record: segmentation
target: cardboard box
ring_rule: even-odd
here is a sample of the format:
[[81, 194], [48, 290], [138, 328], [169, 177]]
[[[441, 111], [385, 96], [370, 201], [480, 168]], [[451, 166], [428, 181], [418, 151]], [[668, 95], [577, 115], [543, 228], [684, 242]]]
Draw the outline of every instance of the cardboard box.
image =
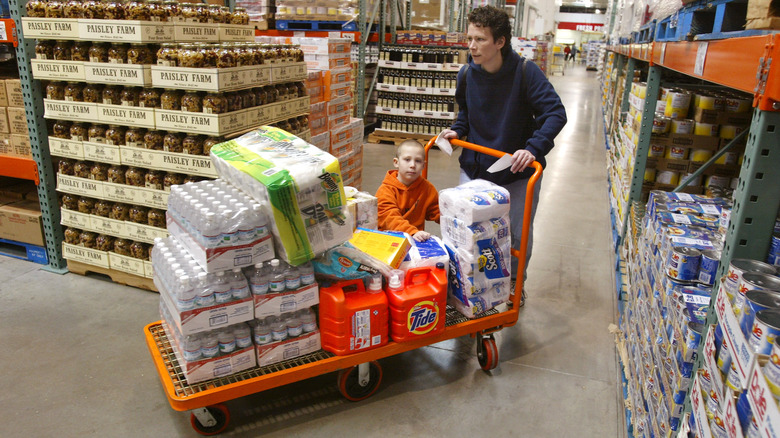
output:
[[328, 129], [331, 130], [348, 125], [352, 115], [351, 109], [345, 111], [328, 116]]
[[0, 107], [7, 107], [8, 105], [8, 96], [6, 88], [4, 82], [0, 87]]
[[[29, 133], [25, 109], [22, 107], [9, 107], [1, 109], [6, 111], [9, 131], [1, 131], [4, 132], [9, 132], [12, 134], [17, 134], [27, 136], [29, 136]], [[0, 115], [0, 123], [2, 123], [2, 115]]]
[[5, 85], [9, 107], [24, 107], [24, 102], [21, 88], [21, 84], [20, 79], [5, 79]]
[[343, 84], [347, 83], [347, 84], [351, 83], [352, 79], [352, 68], [348, 66], [347, 67], [330, 69], [322, 72], [323, 74], [323, 85], [328, 86]]
[[366, 229], [358, 228], [349, 242], [355, 247], [390, 266], [397, 269], [409, 250], [410, 244], [407, 238], [399, 234]]
[[10, 134], [1, 133], [0, 136], [0, 155], [7, 156], [14, 156], [14, 149], [11, 143], [11, 139]]
[[681, 134], [667, 133], [669, 134], [657, 135], [652, 135], [650, 142], [658, 145], [683, 147], [699, 149], [705, 149], [714, 151], [719, 149], [721, 139], [718, 137], [707, 136], [688, 134]]
[[319, 292], [318, 283], [304, 286], [294, 291], [289, 291], [264, 295], [253, 295], [255, 318], [264, 318], [270, 316], [278, 316], [283, 313], [296, 311], [302, 309], [309, 308], [315, 305], [319, 304]]
[[351, 140], [359, 137], [362, 141], [363, 135], [363, 123], [362, 119], [356, 118], [351, 118], [349, 123], [346, 126], [340, 127], [330, 131], [331, 140], [331, 144], [338, 144], [342, 142]]
[[39, 204], [34, 201], [19, 201], [17, 202], [0, 206], [0, 238], [41, 246], [45, 245], [43, 236], [41, 212]]
[[752, 112], [734, 113], [722, 111], [708, 110], [696, 107], [694, 115], [694, 120], [701, 123], [734, 125], [741, 126], [747, 126], [751, 123], [752, 117]]
[[318, 54], [322, 55], [333, 54], [345, 54], [349, 55], [351, 52], [351, 40], [348, 38], [328, 38], [306, 37], [302, 37], [297, 39], [304, 54]]
[[0, 134], [10, 134], [10, 126], [7, 112], [8, 108], [4, 107], [0, 107]]
[[14, 155], [20, 157], [28, 158], [32, 158], [32, 155], [30, 139], [28, 135], [11, 134], [11, 144], [14, 150]]
[[319, 330], [294, 338], [291, 338], [283, 341], [257, 346], [257, 362], [258, 366], [265, 366], [313, 353], [321, 349], [321, 338]]
[[210, 306], [183, 311], [178, 310], [170, 294], [159, 279], [155, 278], [154, 283], [160, 293], [161, 302], [167, 309], [172, 320], [167, 322], [175, 325], [177, 331], [183, 335], [196, 334], [252, 320], [254, 316], [253, 309], [253, 302], [251, 297]]
[[305, 54], [304, 58], [307, 69], [311, 69], [328, 70], [343, 67], [351, 67], [351, 57], [349, 52], [345, 54]]
[[80, 246], [70, 244], [63, 242], [62, 246], [63, 258], [65, 259], [100, 267], [109, 268], [109, 252], [101, 251]]

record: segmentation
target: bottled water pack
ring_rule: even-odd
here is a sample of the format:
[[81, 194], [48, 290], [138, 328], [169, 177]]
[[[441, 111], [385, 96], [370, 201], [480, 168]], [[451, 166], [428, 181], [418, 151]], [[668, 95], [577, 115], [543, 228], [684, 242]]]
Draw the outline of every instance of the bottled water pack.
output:
[[306, 308], [295, 312], [290, 312], [284, 313], [279, 316], [271, 316], [255, 319], [249, 323], [252, 328], [254, 344], [260, 346], [276, 343], [308, 334], [317, 330], [317, 318], [312, 308]]

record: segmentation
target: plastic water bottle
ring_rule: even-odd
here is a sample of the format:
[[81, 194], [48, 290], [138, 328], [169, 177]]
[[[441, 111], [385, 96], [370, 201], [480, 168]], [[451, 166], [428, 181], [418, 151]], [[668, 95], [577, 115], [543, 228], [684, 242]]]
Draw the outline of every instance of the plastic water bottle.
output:
[[301, 279], [301, 285], [304, 286], [310, 285], [315, 283], [315, 276], [312, 262], [308, 262], [298, 267], [300, 273]]
[[251, 207], [252, 212], [251, 214], [252, 222], [255, 228], [254, 233], [254, 239], [258, 239], [263, 237], [268, 234], [267, 223], [268, 223], [266, 215], [262, 209], [262, 205], [258, 203], [253, 203]]
[[202, 219], [202, 231], [201, 229], [202, 236], [201, 243], [208, 248], [214, 248], [219, 246], [221, 236], [219, 227], [221, 227], [215, 213], [204, 208], [201, 209]]
[[284, 321], [279, 317], [272, 316], [274, 317], [269, 317], [270, 321], [271, 337], [274, 342], [279, 342], [285, 340], [288, 336], [287, 326]]
[[215, 274], [213, 281], [212, 286], [214, 293], [215, 300], [217, 304], [223, 304], [231, 301], [232, 296], [231, 289], [228, 279], [226, 275], [226, 271], [220, 271]]
[[304, 333], [309, 333], [315, 331], [317, 328], [316, 316], [310, 307], [305, 309], [301, 309], [298, 313], [298, 316], [300, 320], [302, 325], [302, 329]]
[[210, 358], [217, 357], [219, 353], [219, 343], [217, 333], [214, 331], [209, 331], [202, 336], [201, 341], [201, 353], [204, 358]]
[[241, 349], [246, 348], [252, 345], [252, 336], [250, 328], [247, 324], [241, 323], [234, 326], [233, 333], [235, 338], [236, 348]]
[[287, 265], [284, 270], [285, 282], [285, 288], [288, 290], [296, 290], [300, 288], [301, 284], [301, 278], [298, 270], [295, 266]]
[[225, 209], [221, 210], [220, 214], [221, 230], [221, 237], [222, 246], [234, 246], [237, 242], [237, 233], [238, 227], [236, 223], [234, 210]]
[[240, 300], [246, 298], [250, 295], [250, 291], [248, 286], [247, 281], [242, 272], [240, 268], [234, 268], [231, 272], [230, 280], [232, 297], [233, 299]]
[[271, 268], [269, 289], [269, 293], [280, 293], [284, 292], [286, 285], [286, 281], [285, 277], [284, 270], [281, 265], [279, 259], [272, 259], [271, 262]]
[[254, 341], [256, 345], [264, 345], [272, 342], [271, 330], [265, 319], [256, 319], [253, 326], [254, 334]]
[[228, 327], [218, 330], [218, 342], [219, 352], [222, 354], [228, 354], [233, 352], [236, 348], [236, 341], [232, 329]]
[[269, 278], [265, 271], [265, 268], [262, 262], [258, 262], [260, 263], [255, 264], [250, 278], [250, 284], [251, 292], [255, 295], [266, 295], [269, 291]]
[[188, 335], [183, 339], [182, 346], [184, 360], [188, 362], [192, 362], [198, 360], [202, 357], [201, 344], [201, 338], [197, 335]]
[[287, 328], [287, 335], [291, 338], [300, 336], [303, 332], [302, 324], [300, 319], [298, 317], [296, 312], [290, 312], [288, 313], [282, 314], [281, 318], [282, 318]]
[[241, 244], [253, 242], [255, 235], [255, 228], [251, 216], [251, 211], [241, 203], [237, 203], [236, 206], [238, 209], [238, 220], [237, 241]]
[[176, 296], [176, 303], [179, 310], [183, 311], [190, 310], [196, 307], [196, 302], [197, 292], [190, 276], [185, 274], [179, 278], [179, 285], [178, 292]]
[[209, 283], [209, 279], [207, 273], [198, 274], [197, 284], [198, 294], [196, 298], [196, 303], [197, 307], [208, 307], [213, 305], [216, 303], [213, 290]]

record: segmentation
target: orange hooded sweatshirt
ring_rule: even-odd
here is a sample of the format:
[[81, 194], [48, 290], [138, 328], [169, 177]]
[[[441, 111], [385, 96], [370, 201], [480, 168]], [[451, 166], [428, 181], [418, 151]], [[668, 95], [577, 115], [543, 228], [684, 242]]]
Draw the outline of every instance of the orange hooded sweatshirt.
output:
[[439, 222], [440, 216], [438, 201], [438, 193], [434, 186], [421, 176], [408, 187], [397, 179], [398, 170], [389, 170], [376, 194], [378, 201], [378, 226], [380, 230], [402, 231], [411, 235], [424, 230], [425, 220]]

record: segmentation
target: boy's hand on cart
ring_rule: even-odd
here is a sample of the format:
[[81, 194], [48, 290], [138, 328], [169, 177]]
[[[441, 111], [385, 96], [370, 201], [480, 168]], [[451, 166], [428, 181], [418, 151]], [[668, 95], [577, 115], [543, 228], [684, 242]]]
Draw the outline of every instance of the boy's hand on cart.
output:
[[428, 240], [431, 236], [431, 234], [427, 232], [423, 231], [419, 231], [413, 235], [414, 240], [418, 242], [423, 242]]
[[529, 166], [535, 161], [535, 156], [527, 150], [518, 150], [513, 154], [512, 159], [512, 163], [510, 169], [512, 173], [521, 172]]

